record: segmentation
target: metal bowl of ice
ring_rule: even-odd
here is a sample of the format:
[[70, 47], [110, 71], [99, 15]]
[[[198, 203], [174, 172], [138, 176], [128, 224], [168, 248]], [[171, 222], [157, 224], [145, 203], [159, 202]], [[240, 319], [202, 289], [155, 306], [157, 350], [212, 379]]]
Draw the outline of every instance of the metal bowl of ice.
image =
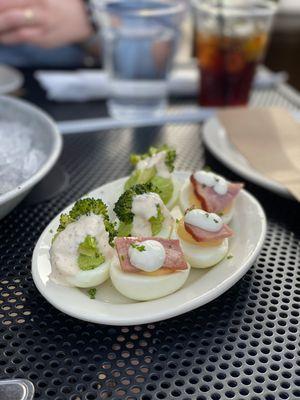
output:
[[54, 121], [43, 112], [36, 107], [24, 101], [15, 99], [10, 97], [0, 96], [0, 219], [7, 215], [51, 169], [57, 160], [62, 148], [62, 140]]

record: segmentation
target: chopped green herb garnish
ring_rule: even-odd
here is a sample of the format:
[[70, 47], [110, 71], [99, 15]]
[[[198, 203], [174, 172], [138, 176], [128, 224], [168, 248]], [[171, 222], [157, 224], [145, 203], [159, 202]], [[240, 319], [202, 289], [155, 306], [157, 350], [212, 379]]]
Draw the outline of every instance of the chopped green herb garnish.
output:
[[218, 182], [220, 181], [220, 179], [216, 177], [214, 177], [215, 181]]
[[51, 228], [49, 232], [52, 234], [53, 232], [53, 230]]
[[225, 214], [221, 212], [218, 213], [219, 216], [223, 216]]
[[218, 220], [214, 219], [212, 220], [216, 223], [220, 222]]
[[209, 213], [205, 213], [206, 218], [209, 218]]
[[233, 254], [232, 256], [231, 254], [227, 256], [227, 259], [229, 259], [233, 258]]
[[175, 222], [176, 222], [177, 225], [180, 221], [181, 220], [177, 218]]
[[196, 209], [195, 205], [193, 205], [187, 209], [186, 210], [184, 214], [185, 215], [189, 212], [195, 209]]
[[125, 261], [125, 256], [123, 255], [120, 256], [121, 261]]
[[139, 245], [136, 243], [131, 243], [131, 247], [139, 251], [140, 252], [142, 252], [146, 250], [144, 245]]
[[91, 288], [88, 290], [88, 294], [90, 298], [91, 299], [95, 299], [96, 297], [95, 298], [97, 290], [96, 288]]

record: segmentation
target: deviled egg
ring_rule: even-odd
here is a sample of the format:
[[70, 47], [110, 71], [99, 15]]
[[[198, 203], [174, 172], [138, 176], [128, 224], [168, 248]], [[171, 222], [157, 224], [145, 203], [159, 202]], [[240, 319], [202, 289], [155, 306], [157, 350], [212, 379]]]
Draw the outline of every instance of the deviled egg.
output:
[[233, 231], [222, 221], [221, 217], [214, 213], [209, 213], [200, 209], [189, 209], [184, 216], [177, 224], [177, 234], [185, 257], [190, 266], [196, 268], [207, 268], [215, 265], [223, 259], [227, 255], [229, 246], [228, 243], [228, 237], [233, 236]]
[[234, 206], [235, 200], [243, 186], [243, 183], [233, 183], [229, 182], [223, 177], [211, 172], [200, 170], [191, 175], [190, 179], [185, 182], [180, 192], [179, 202], [183, 212], [190, 207], [194, 207], [202, 209], [206, 211], [215, 213], [222, 217], [223, 222], [227, 224], [231, 221], [234, 213]]
[[173, 227], [173, 218], [163, 202], [159, 194], [155, 191], [159, 190], [150, 183], [142, 185], [135, 185], [123, 193], [115, 205], [114, 210], [119, 221], [118, 228], [118, 237], [135, 236], [147, 236], [169, 238]]
[[178, 240], [170, 240], [158, 238], [140, 238], [132, 237], [130, 238], [116, 238], [115, 243], [118, 259], [112, 266], [110, 272], [111, 279], [114, 286], [120, 293], [129, 298], [140, 301], [156, 299], [165, 296], [174, 292], [183, 286], [188, 277], [190, 271], [190, 267], [185, 260]]
[[115, 252], [111, 245], [114, 235], [114, 226], [109, 221], [106, 206], [101, 199], [86, 198], [76, 202], [69, 214], [62, 214], [60, 218], [60, 224], [54, 237], [50, 251], [50, 258], [52, 270], [49, 278], [59, 284], [78, 287], [87, 288], [96, 286], [108, 279], [111, 262]]
[[130, 177], [125, 184], [124, 189], [127, 190], [137, 184], [143, 184], [151, 182], [155, 186], [158, 188], [161, 197], [164, 203], [167, 207], [169, 209], [173, 208], [178, 199], [180, 186], [178, 182], [174, 177], [172, 173], [174, 169], [174, 164], [176, 157], [176, 151], [165, 145], [159, 148], [151, 147], [147, 153], [140, 155], [132, 154], [130, 158], [131, 163], [135, 166], [135, 168]]

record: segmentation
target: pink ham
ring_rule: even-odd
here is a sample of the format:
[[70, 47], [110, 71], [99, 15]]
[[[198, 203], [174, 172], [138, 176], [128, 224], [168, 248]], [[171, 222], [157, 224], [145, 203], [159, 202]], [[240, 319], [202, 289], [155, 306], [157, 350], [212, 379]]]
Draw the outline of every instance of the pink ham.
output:
[[233, 235], [233, 231], [225, 224], [223, 224], [222, 228], [217, 232], [210, 232], [202, 229], [193, 225], [186, 223], [184, 223], [185, 228], [187, 232], [191, 234], [196, 241], [201, 242], [217, 241], [222, 240], [229, 237]]
[[195, 180], [194, 175], [191, 175], [190, 179], [193, 186], [194, 192], [197, 197], [200, 201], [204, 210], [208, 212], [220, 213], [232, 204], [233, 201], [236, 197], [244, 185], [241, 183], [229, 183], [227, 193], [224, 195], [220, 195], [214, 191], [212, 187], [205, 186]]
[[115, 245], [118, 255], [121, 267], [124, 272], [140, 272], [140, 270], [133, 266], [130, 261], [128, 253], [129, 248], [132, 243], [138, 243], [147, 240], [155, 240], [161, 243], [164, 247], [166, 254], [165, 262], [161, 268], [166, 268], [174, 271], [177, 270], [184, 270], [188, 268], [187, 263], [185, 262], [183, 253], [180, 246], [179, 240], [171, 240], [159, 238], [145, 237], [127, 237], [123, 238], [115, 238]]

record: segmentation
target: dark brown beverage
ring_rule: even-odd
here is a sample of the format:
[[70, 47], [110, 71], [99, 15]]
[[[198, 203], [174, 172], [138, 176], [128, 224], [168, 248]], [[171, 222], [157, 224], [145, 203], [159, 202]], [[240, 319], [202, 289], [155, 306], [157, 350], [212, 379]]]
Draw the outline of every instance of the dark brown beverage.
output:
[[267, 33], [261, 33], [246, 37], [231, 37], [212, 35], [207, 35], [203, 33], [197, 33], [197, 55], [201, 76], [199, 95], [199, 104], [205, 106], [235, 106], [247, 104], [251, 86], [257, 65], [261, 58], [265, 49], [267, 40]]

